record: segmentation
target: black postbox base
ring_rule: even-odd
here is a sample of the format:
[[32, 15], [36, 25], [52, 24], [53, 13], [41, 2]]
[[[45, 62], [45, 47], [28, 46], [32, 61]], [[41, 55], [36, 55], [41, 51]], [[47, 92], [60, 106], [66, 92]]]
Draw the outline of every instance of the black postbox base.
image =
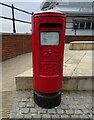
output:
[[46, 94], [35, 91], [34, 92], [34, 100], [37, 105], [44, 108], [50, 108], [48, 109], [53, 108], [59, 106], [61, 102], [61, 91], [58, 91], [60, 92], [50, 94], [46, 93]]

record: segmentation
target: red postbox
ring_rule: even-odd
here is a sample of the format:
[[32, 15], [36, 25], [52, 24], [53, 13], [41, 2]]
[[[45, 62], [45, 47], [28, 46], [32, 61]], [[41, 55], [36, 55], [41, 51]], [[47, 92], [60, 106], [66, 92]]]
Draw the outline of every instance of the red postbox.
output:
[[59, 105], [61, 101], [61, 94], [62, 82], [63, 64], [64, 45], [65, 37], [65, 29], [66, 19], [65, 15], [59, 12], [52, 12], [47, 11], [45, 12], [35, 13], [32, 17], [32, 48], [33, 66], [33, 81], [34, 95], [34, 99], [35, 103], [41, 107], [47, 108], [51, 108], [55, 107]]

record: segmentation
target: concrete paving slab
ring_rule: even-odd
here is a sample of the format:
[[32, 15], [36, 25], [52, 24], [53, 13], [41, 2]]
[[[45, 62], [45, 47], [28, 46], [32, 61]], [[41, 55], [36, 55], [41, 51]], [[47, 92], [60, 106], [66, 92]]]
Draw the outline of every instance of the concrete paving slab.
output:
[[72, 41], [74, 42], [70, 42], [70, 44], [69, 49], [72, 50], [94, 50], [94, 41]]
[[7, 60], [3, 62], [2, 63], [2, 91], [12, 91], [16, 90], [15, 79], [15, 75], [16, 77], [19, 73], [20, 74], [25, 71], [31, 68], [32, 66], [31, 53], [27, 53], [27, 54], [20, 55], [14, 58]]
[[[91, 55], [88, 56], [88, 54], [91, 54], [91, 52], [90, 51], [88, 52], [88, 51], [81, 51], [79, 52], [79, 51], [74, 51], [74, 53], [72, 54], [72, 56], [70, 55], [70, 57], [65, 54], [64, 67], [63, 67], [64, 70], [63, 70], [64, 72], [63, 72], [64, 74], [63, 74], [64, 76], [71, 76], [71, 74], [69, 74], [68, 73], [66, 74], [66, 72], [65, 71], [69, 70], [69, 71], [71, 71], [71, 73], [74, 72], [74, 69], [76, 71], [75, 69], [79, 68], [81, 72], [82, 73], [83, 70], [83, 76], [91, 76], [91, 74], [90, 73], [92, 73], [92, 56]], [[17, 75], [17, 78], [18, 76], [25, 76], [25, 77], [33, 76], [32, 68], [30, 70], [28, 70], [18, 75]], [[77, 74], [77, 76], [80, 76], [80, 74]], [[84, 71], [85, 71], [85, 73], [87, 73], [87, 74], [84, 74]], [[68, 54], [71, 54], [70, 52]], [[81, 66], [81, 69], [80, 69]], [[82, 69], [82, 72], [81, 69]], [[73, 55], [74, 54], [74, 56]], [[75, 52], [76, 52], [76, 53]], [[75, 53], [75, 54], [74, 53]], [[83, 69], [82, 68], [83, 68]], [[89, 69], [88, 69], [89, 68]], [[86, 72], [87, 71], [87, 72]], [[89, 71], [89, 72], [88, 71]]]

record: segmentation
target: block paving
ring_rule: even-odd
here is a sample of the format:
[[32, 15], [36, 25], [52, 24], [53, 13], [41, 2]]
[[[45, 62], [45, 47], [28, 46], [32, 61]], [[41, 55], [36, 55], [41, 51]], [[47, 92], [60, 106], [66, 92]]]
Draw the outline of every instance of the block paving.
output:
[[33, 100], [33, 92], [31, 91], [17, 91], [15, 97], [11, 111], [9, 117], [11, 119], [15, 119], [13, 118], [20, 119], [33, 119], [37, 118], [43, 120], [41, 119], [48, 118], [49, 120], [53, 119], [54, 120], [55, 118], [60, 119], [65, 119], [63, 118], [69, 119], [73, 119], [71, 118], [78, 119], [93, 119], [92, 110], [92, 96], [94, 92], [90, 91], [66, 91], [62, 92], [61, 104], [57, 107], [50, 109], [48, 109], [42, 108], [35, 104]]

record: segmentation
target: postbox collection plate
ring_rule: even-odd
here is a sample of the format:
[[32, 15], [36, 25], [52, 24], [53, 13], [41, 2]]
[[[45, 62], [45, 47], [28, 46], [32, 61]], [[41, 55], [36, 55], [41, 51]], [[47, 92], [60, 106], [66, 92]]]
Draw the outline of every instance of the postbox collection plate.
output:
[[59, 45], [59, 32], [41, 32], [41, 45]]

